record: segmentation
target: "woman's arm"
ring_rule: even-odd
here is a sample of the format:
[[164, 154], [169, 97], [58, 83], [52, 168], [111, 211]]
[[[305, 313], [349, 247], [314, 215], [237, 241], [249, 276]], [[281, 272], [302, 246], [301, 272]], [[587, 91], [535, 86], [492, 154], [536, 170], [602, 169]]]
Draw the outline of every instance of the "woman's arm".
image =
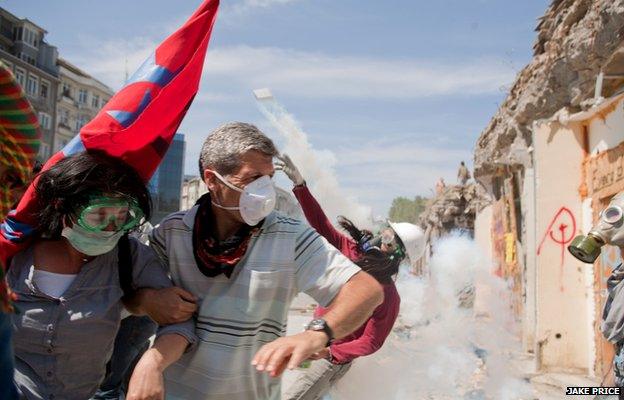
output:
[[165, 369], [180, 358], [189, 344], [186, 338], [177, 334], [166, 334], [157, 338], [152, 348], [145, 352], [137, 364], [132, 374], [129, 384], [127, 395], [127, 400], [159, 400], [164, 399], [165, 392], [163, 374]]
[[337, 230], [329, 220], [318, 202], [313, 196], [305, 184], [293, 187], [293, 192], [301, 206], [308, 222], [318, 233], [324, 237], [335, 247], [348, 256], [345, 252], [346, 248], [355, 247], [355, 243], [348, 237]]
[[278, 160], [275, 164], [277, 170], [282, 170], [294, 184], [293, 192], [301, 206], [308, 222], [316, 231], [346, 256], [352, 260], [358, 256], [355, 242], [335, 229], [316, 200], [312, 195], [306, 185], [304, 178], [292, 160], [287, 154], [277, 156]]
[[381, 348], [392, 329], [398, 315], [399, 309], [399, 298], [390, 297], [386, 294], [385, 301], [376, 309], [370, 319], [366, 322], [366, 326], [361, 336], [354, 340], [346, 342], [341, 342], [330, 345], [329, 349], [334, 363], [341, 364], [349, 362], [356, 358], [372, 354]]

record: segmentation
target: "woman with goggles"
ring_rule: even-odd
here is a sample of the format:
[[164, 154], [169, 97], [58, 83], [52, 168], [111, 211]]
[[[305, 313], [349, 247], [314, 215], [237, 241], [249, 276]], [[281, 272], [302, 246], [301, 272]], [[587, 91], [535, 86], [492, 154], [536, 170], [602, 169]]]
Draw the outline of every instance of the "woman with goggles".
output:
[[[400, 304], [400, 297], [392, 279], [398, 272], [400, 263], [408, 256], [414, 263], [421, 255], [424, 248], [424, 236], [420, 228], [408, 223], [390, 224], [376, 235], [369, 231], [358, 229], [350, 220], [339, 216], [339, 223], [350, 235], [345, 235], [335, 228], [309, 190], [301, 174], [288, 155], [279, 156], [281, 162], [276, 164], [294, 183], [293, 191], [310, 225], [363, 270], [373, 276], [384, 287], [384, 302], [376, 308], [368, 321], [349, 336], [333, 342], [324, 350], [315, 355], [313, 363], [304, 376], [285, 391], [283, 399], [292, 400], [317, 400], [322, 398], [329, 390], [349, 369], [353, 360], [359, 357], [372, 354], [380, 349], [391, 330], [398, 315]], [[315, 318], [321, 317], [327, 310], [319, 306], [315, 312]]]
[[[39, 207], [37, 234], [28, 248], [13, 257], [7, 275], [8, 283], [18, 296], [16, 306], [21, 312], [12, 317], [15, 355], [15, 381], [22, 399], [88, 399], [94, 394], [105, 375], [124, 308], [135, 314], [148, 314], [159, 322], [150, 299], [159, 297], [159, 291], [172, 286], [164, 267], [152, 250], [126, 235], [150, 217], [151, 202], [147, 188], [135, 171], [124, 163], [103, 153], [90, 151], [77, 154], [63, 159], [37, 177], [35, 186]], [[190, 320], [158, 328], [153, 350], [158, 351], [170, 341], [183, 337], [189, 344], [195, 342], [194, 327]], [[195, 308], [193, 304], [183, 319], [188, 320]]]

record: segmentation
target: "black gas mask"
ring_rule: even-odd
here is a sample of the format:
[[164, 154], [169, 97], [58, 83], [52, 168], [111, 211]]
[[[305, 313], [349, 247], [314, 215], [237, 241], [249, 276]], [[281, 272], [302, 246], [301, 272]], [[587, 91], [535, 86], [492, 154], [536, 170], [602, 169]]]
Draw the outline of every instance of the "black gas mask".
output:
[[404, 247], [400, 240], [391, 228], [383, 228], [377, 235], [373, 235], [371, 231], [365, 231], [358, 244], [361, 251], [367, 254], [375, 253], [380, 255], [384, 254], [390, 257], [390, 259], [403, 259], [405, 256], [405, 252]]

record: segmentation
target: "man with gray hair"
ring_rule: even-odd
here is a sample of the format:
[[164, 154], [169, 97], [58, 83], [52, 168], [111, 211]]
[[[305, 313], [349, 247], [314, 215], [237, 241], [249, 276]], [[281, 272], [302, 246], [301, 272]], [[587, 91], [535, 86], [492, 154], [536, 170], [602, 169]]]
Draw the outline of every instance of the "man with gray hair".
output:
[[[359, 327], [383, 300], [382, 289], [376, 281], [357, 267], [304, 222], [286, 217], [274, 211], [275, 198], [273, 157], [278, 154], [273, 142], [253, 125], [236, 122], [221, 126], [211, 133], [204, 143], [199, 162], [200, 172], [209, 190], [192, 209], [171, 214], [151, 233], [150, 244], [168, 264], [174, 283], [199, 298], [196, 331], [200, 339], [196, 348], [188, 350], [182, 340], [176, 351], [181, 358], [165, 372], [166, 397], [172, 399], [246, 400], [252, 399], [280, 400], [280, 376], [285, 368], [293, 369], [309, 357], [322, 350], [334, 339], [344, 337]], [[303, 333], [285, 337], [289, 305], [298, 292], [305, 292], [331, 310], [321, 319], [313, 320]]]

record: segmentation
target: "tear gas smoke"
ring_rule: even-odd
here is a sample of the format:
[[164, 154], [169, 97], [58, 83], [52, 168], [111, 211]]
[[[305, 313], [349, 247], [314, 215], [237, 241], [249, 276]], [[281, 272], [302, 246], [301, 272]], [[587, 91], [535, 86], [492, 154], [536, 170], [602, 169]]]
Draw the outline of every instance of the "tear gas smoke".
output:
[[336, 156], [330, 150], [320, 151], [312, 147], [307, 135], [300, 127], [293, 115], [287, 112], [285, 108], [277, 102], [268, 89], [259, 89], [254, 92], [260, 111], [277, 131], [286, 141], [285, 145], [282, 151], [290, 155], [304, 177], [311, 190], [322, 205], [330, 220], [334, 221], [338, 215], [344, 215], [351, 219], [361, 228], [371, 228], [373, 224], [372, 219], [372, 209], [357, 202], [355, 198], [347, 194], [340, 186], [333, 168], [336, 163]]
[[[529, 384], [522, 380], [509, 361], [511, 353], [520, 351], [520, 345], [514, 334], [515, 326], [506, 282], [490, 274], [490, 265], [482, 257], [475, 243], [466, 237], [454, 235], [439, 240], [429, 264], [430, 278], [418, 278], [402, 270], [396, 284], [401, 295], [401, 313], [394, 330], [380, 351], [371, 356], [358, 359], [344, 378], [333, 388], [330, 396], [332, 400], [369, 399], [478, 399], [515, 400], [532, 398]], [[286, 141], [283, 151], [290, 154], [331, 219], [342, 213], [364, 228], [372, 226], [371, 209], [348, 197], [340, 187], [332, 168], [336, 161], [334, 153], [314, 149], [294, 118], [277, 102], [268, 89], [254, 91], [260, 110]], [[474, 302], [474, 307], [463, 307]]]
[[[456, 235], [441, 239], [434, 248], [434, 254], [429, 264], [430, 278], [419, 278], [402, 271], [397, 281], [397, 287], [401, 295], [401, 313], [394, 330], [380, 351], [371, 356], [358, 359], [347, 374], [334, 388], [330, 396], [332, 400], [362, 399], [480, 399], [513, 400], [533, 398], [529, 384], [521, 379], [509, 360], [511, 352], [520, 352], [520, 345], [513, 331], [515, 327], [508, 295], [510, 291], [505, 282], [489, 273], [490, 267], [482, 258], [476, 244], [468, 238]], [[474, 308], [467, 307], [461, 297], [470, 292], [465, 288], [477, 286]]]

